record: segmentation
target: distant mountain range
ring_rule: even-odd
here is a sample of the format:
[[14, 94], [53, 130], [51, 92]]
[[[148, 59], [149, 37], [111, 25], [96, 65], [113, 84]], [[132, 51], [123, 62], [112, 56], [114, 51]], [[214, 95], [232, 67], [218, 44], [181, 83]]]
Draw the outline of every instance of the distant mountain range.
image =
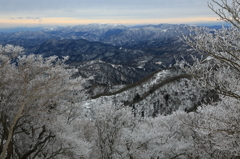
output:
[[[156, 40], [164, 38], [168, 38], [175, 37], [182, 34], [189, 33], [185, 25], [162, 24], [156, 25], [148, 25], [133, 27], [127, 27], [122, 25], [104, 24], [90, 24], [88, 25], [82, 25], [70, 27], [62, 27], [44, 28], [40, 31], [23, 31], [11, 33], [1, 33], [1, 38], [0, 36], [1, 43], [7, 42], [14, 43], [19, 43], [19, 45], [23, 45], [28, 48], [28, 47], [32, 47], [32, 44], [29, 45], [29, 40], [34, 40], [38, 39], [40, 44], [43, 40], [52, 39], [84, 39], [90, 41], [96, 41], [113, 45], [117, 46], [121, 46], [135, 42], [145, 41]], [[17, 40], [23, 40], [18, 42]], [[36, 45], [40, 45], [37, 42]], [[24, 44], [24, 40], [26, 41]], [[177, 32], [175, 31], [180, 30]]]
[[23, 31], [39, 31], [43, 29], [43, 27], [11, 27], [9, 28], [0, 28], [0, 32], [9, 33], [11, 33]]
[[[87, 25], [81, 25], [70, 27], [53, 27], [44, 28], [39, 31], [23, 31], [11, 33], [0, 33], [0, 44], [10, 44], [23, 46], [26, 50], [27, 54], [33, 53], [36, 54], [40, 54], [46, 57], [54, 55], [60, 56], [69, 56], [68, 64], [72, 65], [79, 69], [79, 75], [83, 75], [85, 76], [94, 74], [96, 78], [95, 83], [102, 84], [108, 84], [131, 83], [139, 80], [149, 74], [160, 69], [171, 67], [175, 62], [175, 58], [184, 58], [190, 62], [191, 62], [191, 54], [199, 57], [198, 53], [193, 50], [181, 41], [179, 38], [182, 34], [188, 34], [190, 33], [186, 25], [165, 24], [136, 26], [130, 27], [112, 24], [91, 24]], [[95, 63], [92, 67], [88, 67], [91, 63]], [[103, 70], [107, 70], [108, 74], [104, 72]], [[122, 66], [120, 67], [113, 67], [115, 66]], [[99, 67], [103, 69], [98, 70]]]

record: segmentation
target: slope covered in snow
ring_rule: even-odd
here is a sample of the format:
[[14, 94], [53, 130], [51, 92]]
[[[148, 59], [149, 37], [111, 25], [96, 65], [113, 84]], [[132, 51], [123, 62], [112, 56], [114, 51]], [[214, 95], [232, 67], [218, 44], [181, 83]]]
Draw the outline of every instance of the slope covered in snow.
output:
[[208, 90], [200, 89], [194, 85], [195, 84], [191, 81], [191, 77], [182, 71], [175, 68], [170, 69], [162, 70], [152, 74], [145, 78], [137, 82], [116, 90], [115, 92], [101, 93], [95, 96], [90, 100], [86, 101], [88, 107], [93, 108], [98, 105], [103, 105], [107, 103], [111, 103], [117, 105], [124, 105], [130, 107], [135, 111], [140, 112], [145, 116], [156, 116], [159, 114], [169, 114], [174, 111], [179, 110], [192, 111], [203, 102], [208, 102], [213, 99], [214, 100], [218, 100], [218, 96], [215, 92]]

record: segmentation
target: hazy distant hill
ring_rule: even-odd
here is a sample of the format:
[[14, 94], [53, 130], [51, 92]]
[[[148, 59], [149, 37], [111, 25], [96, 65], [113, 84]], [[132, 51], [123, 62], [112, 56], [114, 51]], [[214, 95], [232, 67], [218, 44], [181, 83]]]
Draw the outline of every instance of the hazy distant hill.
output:
[[43, 27], [12, 27], [10, 28], [0, 28], [0, 32], [9, 33], [11, 33], [23, 31], [39, 31], [43, 29]]
[[[42, 43], [41, 39], [84, 39], [90, 41], [95, 41], [121, 46], [126, 44], [130, 44], [133, 42], [139, 42], [149, 40], [149, 41], [153, 40], [157, 40], [161, 39], [166, 38], [176, 37], [182, 33], [188, 33], [187, 29], [186, 29], [185, 25], [162, 24], [156, 25], [146, 25], [133, 27], [129, 27], [121, 25], [107, 24], [91, 24], [87, 25], [81, 25], [70, 27], [53, 27], [43, 28], [42, 31], [25, 31], [10, 33], [2, 33], [2, 36], [0, 38], [2, 44], [6, 43], [10, 43], [13, 41], [20, 40], [24, 41], [24, 40], [28, 41], [30, 39], [40, 40], [39, 43], [40, 45]], [[31, 47], [26, 43], [18, 43], [25, 47]]]

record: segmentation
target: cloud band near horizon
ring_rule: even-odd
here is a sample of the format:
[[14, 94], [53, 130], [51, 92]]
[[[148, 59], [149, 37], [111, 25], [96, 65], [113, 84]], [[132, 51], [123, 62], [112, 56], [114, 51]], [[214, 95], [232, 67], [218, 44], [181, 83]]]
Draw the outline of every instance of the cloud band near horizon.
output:
[[36, 25], [36, 26], [52, 24], [57, 25], [69, 25], [95, 23], [122, 23], [126, 24], [161, 23], [191, 23], [203, 21], [216, 21], [217, 17], [207, 6], [207, 0], [147, 0], [96, 0], [33, 0], [0, 0], [0, 21], [1, 27], [8, 26], [21, 26]]

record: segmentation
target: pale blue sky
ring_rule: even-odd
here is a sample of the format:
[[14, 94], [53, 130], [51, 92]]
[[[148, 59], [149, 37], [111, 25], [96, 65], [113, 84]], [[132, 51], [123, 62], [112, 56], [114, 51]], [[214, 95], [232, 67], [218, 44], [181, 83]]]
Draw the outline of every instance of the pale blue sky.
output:
[[8, 26], [47, 25], [68, 25], [88, 23], [126, 23], [130, 24], [149, 23], [183, 23], [205, 21], [213, 21], [217, 19], [217, 16], [208, 8], [207, 4], [208, 0], [0, 0], [0, 21], [1, 27]]

